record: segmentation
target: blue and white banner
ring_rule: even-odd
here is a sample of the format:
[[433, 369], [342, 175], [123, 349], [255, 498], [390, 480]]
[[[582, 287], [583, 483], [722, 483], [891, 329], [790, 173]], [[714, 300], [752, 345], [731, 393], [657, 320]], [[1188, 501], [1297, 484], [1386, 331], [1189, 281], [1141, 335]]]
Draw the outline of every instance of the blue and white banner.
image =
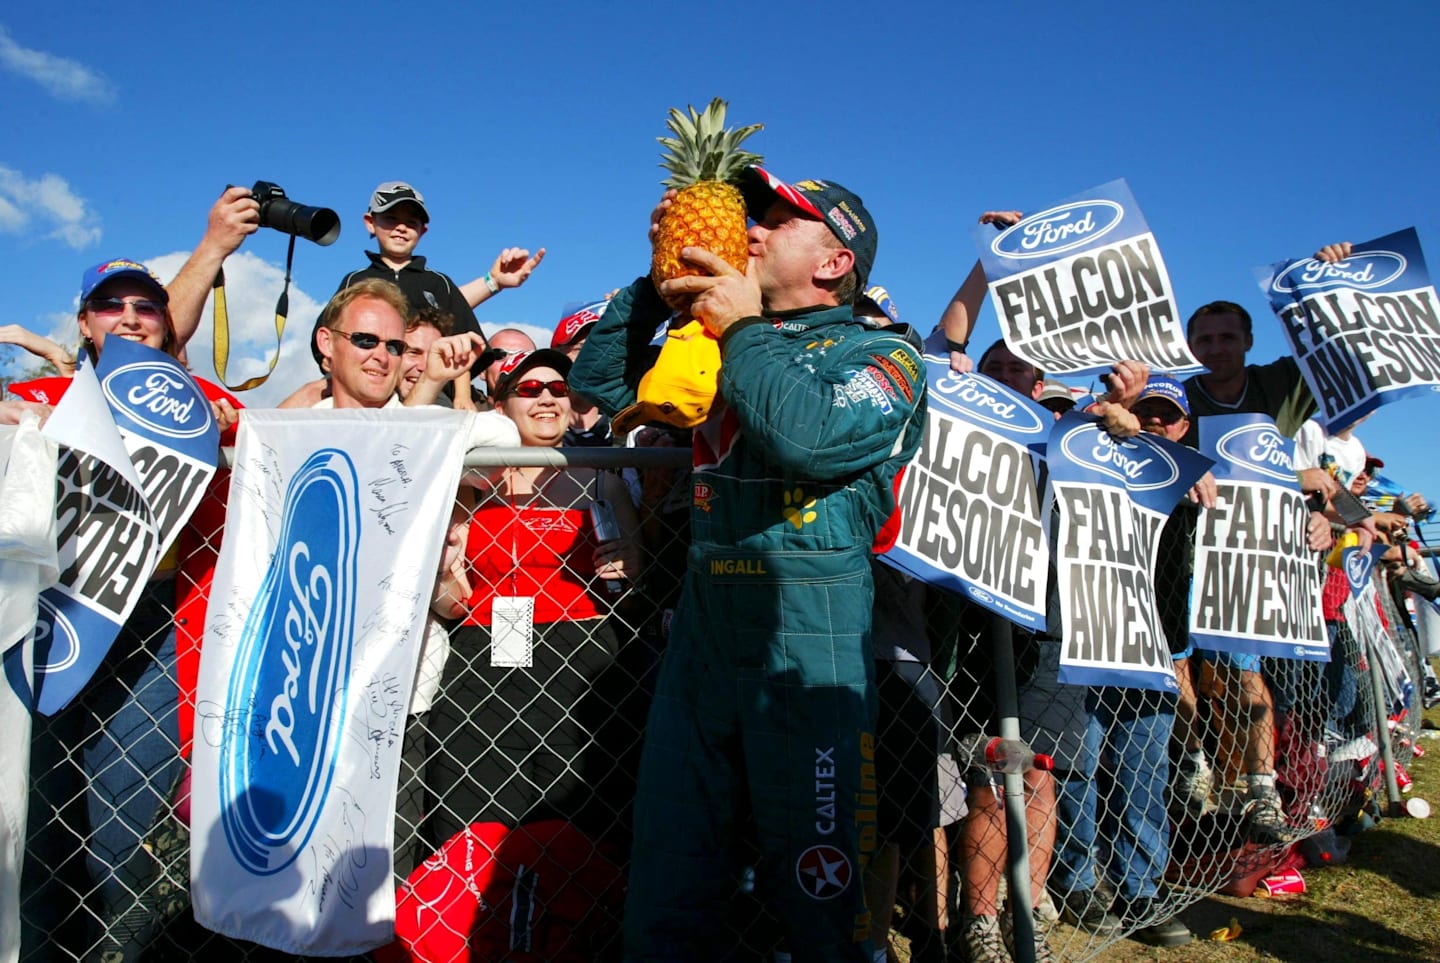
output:
[[1358, 544], [1348, 545], [1342, 548], [1340, 552], [1341, 568], [1345, 575], [1352, 599], [1360, 599], [1367, 588], [1372, 587], [1374, 570], [1380, 559], [1388, 550], [1388, 546], [1377, 542], [1367, 550], [1362, 550]]
[[1004, 338], [1013, 353], [1054, 377], [1104, 372], [1115, 362], [1128, 359], [1145, 362], [1153, 369], [1186, 374], [1202, 369], [1189, 350], [1160, 248], [1123, 178], [1097, 187], [1025, 218], [997, 235], [992, 225], [977, 225], [974, 235]]
[[436, 409], [245, 411], [240, 422], [227, 514], [226, 536], [217, 565], [199, 673], [192, 787], [192, 897], [196, 921], [215, 931], [296, 954], [337, 955], [363, 952], [392, 939], [394, 910], [392, 867], [394, 806], [406, 712], [426, 616], [474, 414]]
[[1047, 458], [1059, 516], [1055, 549], [1062, 641], [1059, 679], [1063, 683], [1176, 690], [1171, 654], [1155, 605], [1154, 561], [1162, 529], [1172, 509], [1209, 467], [1209, 461], [1187, 448], [1150, 434], [1119, 441], [1103, 430], [1095, 417], [1070, 411], [1055, 426], [1050, 435]]
[[1394, 636], [1381, 619], [1377, 583], [1370, 576], [1375, 560], [1386, 551], [1384, 546], [1373, 546], [1371, 551], [1360, 551], [1356, 545], [1345, 549], [1345, 569], [1352, 595], [1344, 600], [1342, 608], [1346, 623], [1360, 644], [1367, 659], [1374, 660], [1379, 666], [1384, 694], [1376, 693], [1377, 699], [1382, 701], [1385, 715], [1398, 716], [1414, 705], [1414, 680], [1410, 675], [1408, 659], [1402, 654]]
[[172, 356], [119, 337], [108, 339], [97, 368], [83, 364], [46, 424], [44, 434], [61, 446], [56, 497], [57, 539], [61, 571], [58, 583], [41, 596], [35, 643], [35, 707], [42, 714], [53, 714], [71, 701], [94, 675], [168, 548], [203, 497], [217, 461], [219, 435], [208, 400], [188, 372]]
[[1193, 643], [1202, 648], [1275, 657], [1328, 661], [1330, 649], [1321, 606], [1322, 573], [1316, 553], [1309, 549], [1307, 533], [1311, 515], [1292, 469], [1294, 442], [1282, 434], [1270, 418], [1260, 413], [1203, 417], [1198, 424], [1202, 453], [1213, 460], [1217, 489], [1217, 506], [1201, 512], [1196, 531], [1189, 628]]
[[1416, 231], [1412, 227], [1353, 247], [1349, 259], [1330, 264], [1311, 258], [1278, 262], [1255, 271], [1318, 403], [1327, 429], [1333, 432], [1349, 426], [1380, 405], [1440, 393], [1440, 303], [1426, 267]]
[[906, 468], [898, 492], [902, 523], [897, 543], [881, 559], [923, 581], [956, 592], [1022, 626], [1037, 630], [1045, 625], [1049, 548], [1041, 518], [1034, 459], [1041, 456], [1054, 415], [1000, 384], [977, 373], [952, 373], [942, 345], [927, 347], [928, 410], [925, 436], [915, 457]]

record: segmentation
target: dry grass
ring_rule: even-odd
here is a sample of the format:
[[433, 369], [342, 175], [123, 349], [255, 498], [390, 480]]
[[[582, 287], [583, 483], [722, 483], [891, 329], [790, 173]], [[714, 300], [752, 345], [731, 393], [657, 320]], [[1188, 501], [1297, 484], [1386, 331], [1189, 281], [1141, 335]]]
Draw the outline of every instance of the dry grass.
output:
[[[1427, 736], [1421, 743], [1428, 753], [1423, 759], [1404, 760], [1415, 781], [1411, 794], [1430, 801], [1438, 814], [1422, 821], [1402, 816], [1384, 819], [1376, 828], [1355, 836], [1348, 861], [1339, 867], [1303, 870], [1308, 890], [1300, 895], [1276, 899], [1213, 896], [1185, 910], [1180, 917], [1200, 938], [1185, 947], [1164, 950], [1124, 939], [1092, 959], [1105, 963], [1156, 961], [1160, 963], [1235, 963], [1259, 961], [1294, 963], [1440, 963], [1440, 738], [1433, 738], [1440, 727], [1439, 706], [1426, 714]], [[1231, 942], [1211, 941], [1204, 936], [1226, 926], [1232, 919], [1240, 923], [1241, 935]], [[908, 961], [907, 947], [897, 946], [899, 960]]]

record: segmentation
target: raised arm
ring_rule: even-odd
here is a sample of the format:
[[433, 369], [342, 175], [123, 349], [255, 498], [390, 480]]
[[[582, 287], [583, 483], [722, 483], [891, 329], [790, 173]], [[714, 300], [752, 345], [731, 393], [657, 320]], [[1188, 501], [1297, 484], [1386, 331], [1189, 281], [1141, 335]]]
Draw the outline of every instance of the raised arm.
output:
[[468, 372], [486, 346], [481, 336], [469, 332], [436, 339], [431, 345], [427, 357], [426, 367], [403, 404], [408, 407], [433, 404], [446, 383]]
[[248, 188], [231, 186], [227, 188], [211, 208], [205, 234], [177, 275], [167, 286], [170, 310], [175, 326], [179, 345], [184, 346], [198, 329], [205, 302], [218, 272], [226, 258], [241, 246], [245, 238], [259, 229], [259, 205]]
[[[954, 372], [963, 373], [973, 370], [974, 364], [967, 354], [968, 344], [973, 334], [977, 319], [987, 293], [988, 287], [981, 263], [977, 260], [971, 270], [942, 313], [939, 325], [944, 334], [950, 356], [950, 367]], [[980, 216], [979, 223], [992, 224], [1002, 229], [1017, 223], [1024, 215], [1019, 211], [987, 211]]]
[[487, 274], [460, 286], [460, 291], [470, 307], [474, 308], [502, 290], [522, 286], [545, 257], [546, 250], [542, 247], [532, 256], [528, 249], [512, 247], [501, 251]]
[[53, 365], [61, 376], [66, 377], [74, 376], [77, 360], [75, 355], [56, 342], [16, 324], [0, 325], [0, 343], [13, 344]]

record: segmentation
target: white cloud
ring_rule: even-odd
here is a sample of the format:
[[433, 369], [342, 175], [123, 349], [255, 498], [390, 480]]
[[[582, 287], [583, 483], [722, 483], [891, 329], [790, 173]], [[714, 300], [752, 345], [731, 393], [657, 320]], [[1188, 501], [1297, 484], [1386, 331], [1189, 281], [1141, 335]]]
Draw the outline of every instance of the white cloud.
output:
[[37, 329], [47, 337], [73, 351], [80, 343], [80, 331], [77, 318], [78, 306], [78, 294], [74, 300], [75, 307], [65, 312], [52, 312], [43, 317]]
[[47, 172], [31, 180], [12, 168], [0, 164], [0, 233], [19, 234], [31, 233], [61, 241], [73, 249], [80, 250], [98, 243], [102, 235], [99, 217], [61, 176]]
[[15, 232], [23, 228], [27, 221], [26, 215], [16, 206], [4, 197], [0, 195], [0, 232]]
[[79, 62], [22, 46], [15, 41], [4, 27], [0, 25], [0, 67], [33, 81], [61, 100], [84, 101], [103, 105], [112, 103], [116, 96], [114, 87], [106, 77]]
[[[232, 385], [265, 373], [275, 349], [275, 305], [283, 286], [284, 269], [244, 250], [225, 261], [225, 287], [230, 343], [227, 376]], [[310, 332], [323, 304], [292, 283], [289, 290], [289, 311], [277, 366], [265, 384], [237, 395], [248, 407], [273, 407], [302, 385], [321, 376], [309, 350]], [[189, 364], [196, 375], [218, 383], [213, 360], [213, 297], [207, 300], [198, 331], [187, 346]], [[168, 284], [188, 257], [188, 251], [148, 259], [144, 262]]]

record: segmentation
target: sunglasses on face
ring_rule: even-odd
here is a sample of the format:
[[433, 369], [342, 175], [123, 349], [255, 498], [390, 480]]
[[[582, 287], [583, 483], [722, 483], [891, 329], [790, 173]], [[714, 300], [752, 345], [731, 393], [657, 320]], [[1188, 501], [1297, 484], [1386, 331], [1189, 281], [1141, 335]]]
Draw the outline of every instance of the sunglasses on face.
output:
[[1143, 420], [1154, 419], [1165, 425], [1175, 424], [1186, 417], [1176, 406], [1168, 404], [1159, 404], [1152, 406], [1145, 406], [1137, 405], [1131, 410], [1136, 417]]
[[[355, 347], [363, 351], [369, 351], [374, 349], [383, 342], [376, 334], [365, 332], [347, 332], [332, 328], [333, 333], [346, 339]], [[405, 353], [407, 346], [402, 339], [392, 339], [383, 341], [387, 353], [395, 357], [400, 357]]]
[[562, 380], [544, 382], [537, 379], [531, 379], [516, 383], [506, 396], [516, 396], [528, 399], [538, 398], [543, 391], [548, 390], [553, 398], [563, 398], [568, 396], [569, 391], [567, 383]]
[[145, 299], [95, 298], [88, 302], [88, 309], [98, 317], [109, 318], [122, 316], [127, 306], [133, 308], [137, 317], [151, 321], [162, 321], [165, 314], [165, 305], [161, 302]]

